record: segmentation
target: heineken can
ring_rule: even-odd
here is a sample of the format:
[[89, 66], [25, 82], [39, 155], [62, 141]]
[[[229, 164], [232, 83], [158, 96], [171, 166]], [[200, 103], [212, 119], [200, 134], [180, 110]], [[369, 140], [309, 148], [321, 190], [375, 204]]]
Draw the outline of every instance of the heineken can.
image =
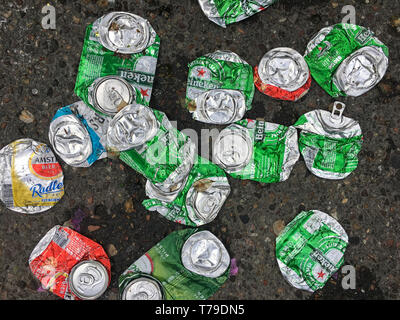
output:
[[146, 195], [151, 199], [145, 199], [142, 203], [147, 210], [153, 211], [157, 211], [167, 219], [178, 223], [194, 227], [206, 224], [214, 220], [230, 193], [230, 187], [224, 171], [214, 164], [198, 156], [197, 161], [192, 168], [183, 186], [180, 186], [177, 194], [161, 194], [153, 192], [146, 187]]
[[48, 210], [54, 206], [62, 198], [64, 194], [63, 171], [54, 154], [50, 148], [45, 144], [28, 138], [23, 138], [15, 141], [7, 145], [0, 150], [0, 198], [6, 207], [12, 211], [30, 214], [34, 214]]
[[110, 283], [111, 273], [111, 267], [109, 258], [102, 247], [97, 243], [67, 227], [57, 225], [50, 229], [35, 247], [29, 257], [29, 265], [30, 269], [34, 275], [40, 282], [43, 288], [66, 300], [88, 300], [95, 299], [102, 295]]
[[331, 113], [324, 110], [315, 110], [302, 115], [293, 126], [301, 130], [299, 140], [299, 148], [308, 169], [316, 176], [327, 179], [343, 179], [356, 169], [358, 164], [358, 154], [361, 150], [363, 139], [362, 131], [358, 122], [352, 119], [343, 116], [345, 105], [340, 102], [335, 102]]
[[73, 267], [70, 272], [68, 279], [70, 289], [72, 293], [80, 299], [87, 300], [92, 300], [96, 299], [102, 295], [106, 290], [110, 281], [107, 269], [99, 262], [95, 260], [86, 260], [80, 262]]
[[[151, 112], [156, 119], [155, 134], [151, 133], [152, 138], [147, 141], [147, 138], [139, 140], [140, 136], [135, 140], [143, 144], [128, 150], [119, 153], [119, 158], [129, 166], [144, 176], [159, 188], [163, 189], [167, 192], [186, 176], [190, 169], [195, 159], [195, 145], [189, 138], [173, 127], [171, 123], [163, 112], [153, 109], [148, 108], [145, 110], [149, 110], [149, 116]], [[141, 121], [135, 121], [135, 125], [145, 127]], [[147, 131], [139, 127], [138, 133]], [[127, 106], [120, 112], [126, 112]], [[132, 132], [135, 133], [133, 129], [135, 126], [132, 125]], [[111, 124], [109, 129], [113, 130]], [[125, 129], [119, 131], [123, 133]], [[117, 125], [115, 128], [119, 130]]]
[[276, 239], [276, 257], [280, 270], [287, 281], [296, 288], [312, 292], [322, 288], [331, 276], [343, 265], [344, 259], [343, 257], [348, 244], [348, 237], [342, 226], [334, 219], [326, 213], [316, 210], [302, 211], [295, 219], [288, 224]]
[[231, 51], [218, 51], [198, 58], [189, 64], [189, 74], [187, 84], [186, 100], [185, 105], [192, 114], [193, 119], [206, 123], [221, 124], [226, 124], [234, 122], [242, 118], [246, 110], [250, 110], [252, 101], [254, 95], [253, 72], [251, 66], [236, 54]]
[[264, 10], [278, 0], [239, 0], [241, 1], [233, 0], [198, 0], [199, 3], [202, 10], [208, 19], [219, 25], [223, 27], [232, 23], [238, 22], [247, 18], [259, 12]]
[[153, 138], [156, 134], [158, 129], [158, 123], [151, 109], [142, 105], [134, 103], [125, 107], [114, 116], [110, 122], [107, 131], [107, 149], [114, 151], [125, 151], [142, 145]]
[[106, 146], [106, 136], [109, 123], [109, 119], [96, 113], [83, 102], [79, 101], [71, 105], [61, 108], [57, 111], [50, 124], [49, 131], [49, 140], [57, 155], [61, 157], [63, 161], [69, 165], [77, 167], [89, 167], [97, 160], [107, 157]]
[[224, 283], [229, 278], [230, 264], [230, 255], [220, 240], [210, 232], [190, 228], [172, 232], [126, 269], [118, 279], [120, 299], [127, 299], [148, 300], [152, 299], [179, 300], [205, 300], [212, 296]]
[[311, 76], [308, 66], [303, 57], [298, 52], [293, 49], [284, 47], [269, 50], [262, 58], [258, 65], [254, 69], [254, 82], [259, 91], [271, 97], [278, 99], [292, 101], [297, 101], [307, 93], [311, 85]]
[[312, 76], [321, 87], [333, 97], [344, 96], [359, 96], [365, 93], [371, 89], [383, 78], [388, 66], [388, 58], [389, 54], [388, 47], [375, 37], [372, 31], [358, 25], [341, 23], [336, 25], [324, 28], [316, 35], [312, 39], [307, 46], [306, 52], [304, 57], [309, 67]]
[[[148, 21], [136, 15], [126, 12], [111, 12], [101, 17], [87, 27], [81, 57], [74, 91], [88, 106], [104, 116], [113, 116], [124, 103], [129, 104], [133, 101], [140, 104], [148, 105], [151, 96], [160, 45], [160, 39]], [[107, 78], [107, 83], [97, 79], [112, 75], [117, 78]], [[133, 95], [129, 86], [122, 82], [121, 77], [135, 89]]]
[[122, 109], [122, 108], [135, 102], [135, 98], [136, 96], [134, 88], [123, 78], [118, 76], [107, 76], [96, 79], [88, 89], [88, 101], [94, 108], [102, 113], [112, 117]]
[[241, 179], [248, 179], [266, 183], [273, 183], [287, 180], [295, 164], [298, 160], [300, 155], [297, 143], [297, 132], [295, 128], [267, 122], [260, 120], [245, 119], [237, 122], [229, 126], [220, 132], [213, 146], [213, 161], [233, 177]]

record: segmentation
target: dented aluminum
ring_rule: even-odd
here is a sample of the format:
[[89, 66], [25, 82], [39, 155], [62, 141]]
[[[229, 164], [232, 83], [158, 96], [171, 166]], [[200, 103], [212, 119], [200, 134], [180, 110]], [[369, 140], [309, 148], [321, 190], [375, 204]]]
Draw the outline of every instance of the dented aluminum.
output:
[[163, 300], [163, 293], [162, 288], [158, 281], [149, 276], [141, 276], [141, 277], [131, 280], [124, 290], [122, 294], [122, 300]]

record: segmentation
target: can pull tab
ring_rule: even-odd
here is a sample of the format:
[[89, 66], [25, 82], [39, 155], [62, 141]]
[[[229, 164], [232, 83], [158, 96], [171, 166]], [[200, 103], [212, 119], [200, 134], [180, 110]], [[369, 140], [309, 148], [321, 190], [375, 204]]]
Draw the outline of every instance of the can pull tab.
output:
[[336, 122], [340, 122], [342, 119], [342, 115], [345, 108], [346, 107], [344, 103], [337, 101], [335, 101], [333, 107], [333, 109], [331, 115], [331, 119]]

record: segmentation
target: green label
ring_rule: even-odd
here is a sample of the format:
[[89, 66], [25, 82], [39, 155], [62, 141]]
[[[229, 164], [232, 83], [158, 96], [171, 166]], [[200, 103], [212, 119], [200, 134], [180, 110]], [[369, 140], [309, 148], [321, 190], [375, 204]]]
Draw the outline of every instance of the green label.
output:
[[148, 274], [158, 280], [162, 286], [166, 300], [203, 300], [207, 299], [215, 293], [225, 283], [229, 276], [230, 267], [227, 269], [224, 274], [216, 278], [210, 278], [191, 272], [184, 267], [181, 260], [181, 251], [185, 242], [190, 236], [199, 231], [198, 229], [185, 229], [173, 232], [167, 236], [129, 267], [119, 278], [119, 289], [120, 295], [132, 279], [136, 278], [141, 274]]

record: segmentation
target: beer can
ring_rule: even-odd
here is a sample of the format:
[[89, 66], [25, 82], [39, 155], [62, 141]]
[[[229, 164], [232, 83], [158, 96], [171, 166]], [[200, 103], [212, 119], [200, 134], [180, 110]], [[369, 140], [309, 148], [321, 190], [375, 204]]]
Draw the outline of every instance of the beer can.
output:
[[342, 23], [324, 28], [313, 37], [307, 46], [306, 52], [304, 57], [309, 67], [312, 76], [317, 83], [329, 94], [333, 97], [344, 96], [360, 96], [373, 88], [383, 77], [387, 69], [389, 52], [388, 47], [377, 38], [371, 30], [357, 25], [351, 24]]
[[124, 78], [117, 76], [107, 76], [96, 79], [88, 89], [88, 98], [89, 102], [94, 108], [102, 113], [112, 117], [122, 109], [122, 108], [135, 102], [135, 97], [136, 97], [134, 89]]
[[264, 10], [278, 0], [252, 0], [248, 1], [226, 0], [223, 1], [219, 0], [198, 0], [198, 1], [203, 12], [207, 17], [210, 20], [220, 26], [225, 27], [230, 24], [243, 20], [259, 12]]
[[43, 288], [66, 300], [96, 299], [102, 294], [110, 283], [111, 271], [110, 260], [101, 245], [69, 228], [57, 225], [48, 231], [35, 247], [31, 253], [29, 259], [29, 267], [34, 276], [40, 281]]
[[146, 188], [146, 195], [151, 199], [145, 199], [142, 203], [147, 210], [156, 211], [169, 220], [182, 224], [190, 226], [198, 226], [206, 224], [214, 220], [230, 193], [230, 187], [224, 171], [214, 164], [203, 158], [198, 157], [189, 174], [184, 185], [180, 187], [180, 191], [174, 194], [161, 195], [157, 193], [151, 192]]
[[82, 101], [79, 101], [71, 105], [61, 108], [57, 111], [50, 124], [49, 131], [49, 140], [57, 155], [61, 157], [63, 161], [72, 166], [79, 167], [89, 167], [97, 160], [107, 157], [106, 146], [106, 137], [108, 126], [110, 121], [107, 117], [103, 117], [95, 112]]
[[96, 299], [102, 295], [106, 290], [110, 281], [107, 269], [99, 262], [95, 260], [86, 260], [80, 262], [74, 266], [71, 270], [68, 278], [69, 280], [69, 286], [72, 293], [80, 299], [85, 300], [92, 300]]
[[151, 109], [145, 106], [134, 103], [125, 107], [114, 116], [110, 122], [107, 132], [107, 149], [115, 151], [125, 151], [142, 145], [153, 138], [156, 134], [158, 129], [158, 123]]
[[206, 123], [221, 124], [226, 124], [234, 122], [241, 119], [246, 111], [251, 109], [251, 103], [254, 95], [253, 72], [251, 66], [236, 54], [230, 51], [225, 51], [220, 50], [198, 58], [189, 64], [189, 74], [187, 84], [186, 100], [185, 105], [192, 114], [193, 119]]
[[29, 214], [34, 214], [48, 210], [54, 206], [62, 198], [64, 194], [63, 171], [54, 154], [50, 148], [45, 144], [28, 138], [19, 139], [7, 145], [0, 150], [0, 199], [9, 210]]
[[229, 126], [220, 132], [213, 146], [213, 161], [234, 178], [244, 179], [248, 179], [265, 183], [270, 183], [279, 182], [287, 180], [295, 164], [298, 160], [300, 155], [297, 142], [297, 131], [293, 126], [288, 127], [281, 125], [267, 122], [260, 120], [245, 119], [237, 122]]
[[338, 101], [334, 103], [332, 112], [321, 110], [315, 110], [302, 115], [293, 126], [301, 130], [299, 140], [299, 148], [308, 169], [315, 175], [322, 178], [335, 180], [338, 179], [344, 179], [356, 169], [358, 164], [358, 154], [361, 150], [363, 139], [362, 131], [358, 122], [350, 118], [342, 116], [345, 108], [345, 104]]
[[262, 58], [258, 65], [254, 69], [254, 82], [259, 91], [271, 97], [278, 99], [292, 101], [297, 101], [307, 93], [311, 85], [311, 76], [308, 66], [303, 57], [298, 52], [293, 49], [285, 47], [280, 47], [268, 51]]
[[[108, 76], [113, 76], [123, 79], [129, 83], [134, 90], [133, 101], [140, 104], [148, 105], [151, 97], [160, 44], [160, 38], [146, 19], [127, 12], [111, 12], [99, 18], [87, 27], [74, 90], [78, 97], [97, 112], [104, 116], [112, 116], [118, 109], [120, 100], [118, 94], [123, 93], [122, 97], [128, 105], [128, 94], [129, 88], [124, 84], [109, 79], [105, 84], [98, 80], [100, 87], [99, 95], [92, 91], [95, 80]], [[109, 91], [113, 104], [107, 106], [109, 97], [105, 95], [101, 87], [107, 87], [110, 83], [118, 86], [118, 90]], [[89, 97], [93, 100], [93, 104], [89, 101]], [[95, 104], [100, 103], [101, 108]]]
[[296, 288], [312, 292], [322, 288], [333, 274], [344, 264], [344, 254], [348, 244], [348, 237], [342, 226], [333, 218], [327, 214], [318, 210], [311, 210], [302, 212], [286, 226], [276, 239], [276, 258], [281, 272], [283, 276], [290, 284]]
[[220, 240], [208, 231], [201, 231], [191, 228], [172, 232], [153, 247], [127, 268], [120, 276], [118, 282], [120, 299], [151, 299], [180, 300], [203, 300], [207, 299], [220, 289], [229, 277], [230, 267], [230, 259], [229, 254]]
[[164, 295], [163, 291], [162, 286], [157, 279], [148, 275], [138, 275], [138, 277], [131, 280], [126, 286], [122, 293], [121, 299], [124, 300], [164, 300]]

